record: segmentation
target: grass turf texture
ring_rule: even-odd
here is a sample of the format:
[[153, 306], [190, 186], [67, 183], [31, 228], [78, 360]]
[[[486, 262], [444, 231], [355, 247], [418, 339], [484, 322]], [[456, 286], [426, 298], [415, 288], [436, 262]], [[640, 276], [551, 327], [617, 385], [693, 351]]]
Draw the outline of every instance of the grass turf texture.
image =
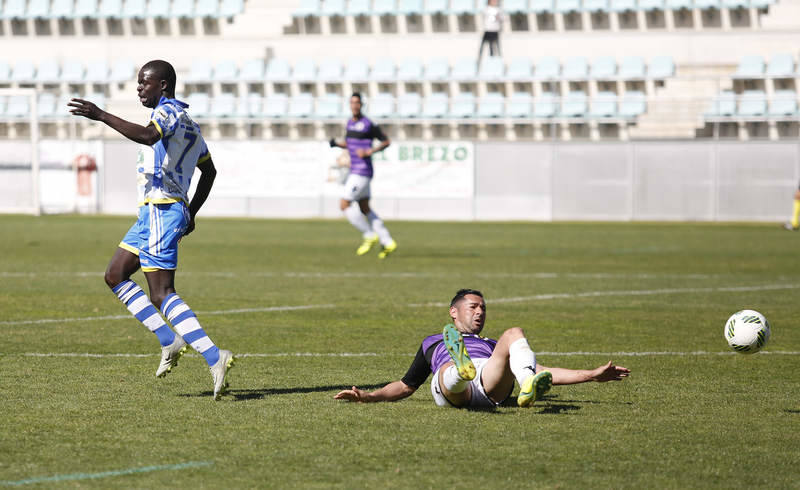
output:
[[[101, 273], [132, 218], [32, 217], [0, 216], [0, 353], [1, 365], [0, 481], [4, 484], [39, 477], [94, 473], [196, 462], [210, 465], [38, 484], [105, 488], [202, 487], [452, 487], [464, 484], [548, 488], [798, 488], [800, 451], [800, 329], [796, 328], [798, 289], [736, 291], [719, 288], [800, 285], [799, 236], [772, 225], [389, 223], [401, 248], [385, 261], [354, 255], [360, 237], [344, 222], [199, 219], [197, 231], [183, 242], [176, 286], [215, 342], [243, 356], [231, 374], [232, 393], [215, 404], [211, 396], [211, 377], [200, 355], [186, 356], [166, 379], [154, 378], [159, 350], [155, 337], [133, 319], [104, 285]], [[446, 307], [419, 304], [447, 302], [458, 287], [481, 288], [489, 300], [486, 335], [496, 337], [510, 326], [523, 326], [542, 364], [575, 368], [596, 367], [610, 356], [575, 352], [670, 352], [674, 354], [616, 355], [614, 361], [634, 371], [624, 382], [555, 387], [546, 400], [527, 410], [509, 406], [490, 413], [436, 408], [426, 383], [412, 398], [393, 404], [354, 404], [332, 400], [333, 394], [352, 385], [373, 388], [403, 376], [424, 336], [438, 332], [448, 320]], [[764, 312], [774, 328], [766, 355], [728, 355], [722, 327], [729, 315], [745, 307]], [[226, 310], [306, 305], [333, 306], [302, 310], [219, 313]], [[28, 353], [90, 353], [101, 357], [37, 357]], [[612, 295], [545, 297], [535, 295], [589, 293]], [[82, 318], [21, 325], [28, 320]], [[104, 321], [83, 318], [122, 315]]]

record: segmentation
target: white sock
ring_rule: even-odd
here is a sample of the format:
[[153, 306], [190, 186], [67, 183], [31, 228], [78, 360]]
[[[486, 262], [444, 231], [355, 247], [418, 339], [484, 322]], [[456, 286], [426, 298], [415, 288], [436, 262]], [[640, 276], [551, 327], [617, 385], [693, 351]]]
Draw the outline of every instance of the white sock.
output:
[[461, 378], [455, 365], [452, 365], [443, 372], [442, 379], [445, 389], [453, 393], [459, 393], [465, 391], [470, 381]]
[[358, 206], [359, 205], [352, 205], [344, 210], [344, 213], [350, 223], [361, 232], [365, 238], [373, 236], [374, 232], [367, 219]]
[[517, 380], [521, 385], [528, 376], [535, 374], [535, 369], [536, 363], [535, 354], [530, 347], [526, 338], [523, 337], [513, 342], [509, 348], [510, 358], [509, 362], [511, 370]]
[[377, 234], [379, 238], [382, 245], [386, 245], [390, 244], [393, 240], [389, 232], [384, 223], [378, 216], [374, 211], [370, 210], [370, 212], [367, 217], [368, 218], [372, 228]]

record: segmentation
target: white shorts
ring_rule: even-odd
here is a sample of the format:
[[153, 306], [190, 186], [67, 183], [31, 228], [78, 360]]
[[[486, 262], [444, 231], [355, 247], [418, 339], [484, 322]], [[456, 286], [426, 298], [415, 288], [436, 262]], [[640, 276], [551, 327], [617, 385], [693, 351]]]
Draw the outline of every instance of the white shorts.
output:
[[[482, 371], [488, 362], [489, 358], [480, 358], [472, 360], [476, 368], [476, 377], [470, 382], [471, 390], [471, 399], [464, 408], [494, 408], [504, 401], [496, 403], [489, 398], [485, 391], [481, 381], [482, 375]], [[440, 387], [439, 380], [439, 370], [436, 371], [431, 381], [431, 391], [436, 405], [444, 407], [454, 407], [444, 396]]]
[[350, 173], [345, 181], [343, 186], [342, 199], [352, 202], [370, 198], [370, 187], [371, 177]]

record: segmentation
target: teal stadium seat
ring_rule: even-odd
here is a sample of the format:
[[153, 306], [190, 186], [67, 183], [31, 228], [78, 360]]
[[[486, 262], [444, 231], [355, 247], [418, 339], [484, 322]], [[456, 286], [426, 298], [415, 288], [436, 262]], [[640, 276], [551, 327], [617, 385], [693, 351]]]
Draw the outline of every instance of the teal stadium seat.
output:
[[321, 0], [301, 0], [301, 2], [297, 9], [291, 14], [295, 17], [309, 17], [316, 16], [322, 9]]
[[369, 113], [371, 117], [381, 119], [390, 118], [394, 116], [394, 97], [389, 93], [378, 93], [372, 100], [369, 109]]
[[268, 118], [278, 119], [287, 117], [289, 100], [286, 94], [277, 93], [270, 96], [265, 99], [262, 111], [263, 115]]
[[75, 60], [66, 60], [62, 65], [60, 81], [68, 83], [83, 83], [85, 80], [85, 72], [82, 62]]
[[291, 68], [287, 60], [279, 58], [274, 58], [268, 62], [265, 75], [265, 79], [272, 82], [288, 82], [291, 78]]
[[530, 11], [536, 14], [551, 14], [555, 12], [555, 0], [530, 0]]
[[405, 58], [399, 64], [397, 76], [398, 80], [405, 81], [418, 81], [422, 79], [424, 71], [422, 61], [418, 58]]
[[244, 63], [239, 73], [239, 78], [243, 81], [252, 83], [263, 82], [265, 78], [265, 62], [261, 59], [251, 59]]
[[243, 97], [239, 97], [237, 101], [236, 112], [236, 116], [239, 118], [260, 118], [262, 115], [262, 96], [258, 93], [250, 93]]
[[193, 93], [188, 96], [186, 101], [189, 105], [188, 112], [193, 118], [207, 118], [210, 114], [210, 99], [208, 94], [204, 93]]
[[234, 118], [237, 115], [236, 110], [237, 101], [235, 95], [231, 93], [222, 93], [212, 99], [211, 102], [209, 114], [212, 117], [222, 119]]
[[583, 0], [583, 10], [594, 13], [609, 12], [609, 0]]
[[351, 16], [370, 16], [372, 12], [370, 5], [370, 0], [349, 0], [347, 14]]
[[29, 97], [24, 95], [14, 95], [7, 98], [5, 114], [6, 117], [12, 119], [23, 119], [28, 117], [30, 113], [30, 104]]
[[3, 12], [3, 18], [13, 20], [22, 19], [26, 19], [26, 0], [6, 0], [4, 5]]
[[632, 12], [637, 10], [637, 5], [636, 0], [610, 0], [610, 4], [609, 8], [611, 12], [621, 13], [624, 12]]
[[650, 63], [648, 73], [648, 77], [652, 79], [661, 80], [674, 76], [675, 72], [675, 65], [671, 56], [655, 56]]
[[527, 57], [519, 57], [511, 60], [506, 71], [506, 78], [511, 81], [515, 81], [519, 82], [526, 81], [530, 81], [533, 77], [533, 66], [531, 60]]
[[478, 76], [480, 80], [492, 82], [493, 81], [500, 81], [504, 79], [505, 66], [502, 58], [498, 56], [499, 57], [487, 57], [481, 64]]
[[128, 59], [117, 59], [111, 67], [111, 71], [108, 78], [106, 79], [106, 83], [110, 82], [119, 83], [125, 83], [131, 81], [136, 74], [135, 67], [132, 61]]
[[89, 101], [95, 104], [98, 108], [102, 109], [106, 109], [106, 98], [104, 92], [95, 92], [91, 93], [88, 93], [84, 98]]
[[619, 116], [628, 119], [633, 119], [646, 112], [646, 98], [644, 93], [640, 91], [628, 91], [624, 95], [620, 104]]
[[761, 10], [767, 10], [769, 6], [770, 6], [776, 2], [776, 0], [750, 0], [750, 6], [753, 8]]
[[240, 79], [238, 68], [236, 64], [233, 60], [222, 60], [215, 65], [213, 73], [213, 80], [218, 82], [237, 83]]
[[798, 112], [797, 93], [792, 90], [781, 90], [779, 91], [775, 91], [773, 98], [769, 106], [769, 115], [775, 117], [784, 117], [797, 116]]
[[308, 93], [300, 93], [290, 98], [289, 101], [287, 115], [291, 118], [308, 118], [312, 116], [314, 112], [314, 103], [312, 95]]
[[0, 61], [0, 83], [5, 83], [11, 81], [11, 69], [9, 65], [4, 61]]
[[369, 78], [369, 65], [366, 58], [359, 57], [357, 58], [353, 58], [349, 60], [344, 68], [344, 72], [343, 79], [350, 82], [366, 82]]
[[574, 118], [583, 118], [587, 113], [587, 99], [586, 94], [582, 91], [575, 91], [568, 93], [568, 95], [562, 99], [561, 108], [561, 114], [563, 117]]
[[70, 108], [67, 105], [72, 98], [85, 98], [76, 93], [62, 93], [58, 98], [58, 99], [54, 113], [54, 118], [67, 119], [67, 118], [72, 119], [72, 115], [68, 112]]
[[581, 0], [555, 0], [555, 12], [563, 14], [574, 12], [581, 12]]
[[84, 78], [85, 82], [98, 84], [101, 83], [107, 83], [109, 78], [109, 69], [107, 63], [104, 61], [91, 61], [87, 63], [87, 67]]
[[320, 12], [322, 16], [326, 16], [330, 17], [335, 16], [343, 16], [345, 12], [345, 0], [324, 0]]
[[35, 75], [36, 69], [32, 62], [25, 60], [21, 60], [15, 64], [11, 74], [11, 81], [19, 83], [31, 83], [35, 81]]
[[480, 118], [502, 118], [505, 114], [505, 97], [499, 93], [494, 92], [492, 93], [488, 93], [480, 99], [478, 106], [477, 115]]
[[418, 93], [406, 93], [398, 98], [397, 115], [401, 118], [419, 118], [421, 111], [421, 99]]
[[664, 10], [665, 8], [664, 0], [639, 0], [638, 6], [640, 10], [648, 12], [653, 11]]
[[736, 79], [760, 79], [764, 77], [765, 63], [763, 57], [756, 55], [751, 55], [742, 57], [733, 76]]
[[373, 0], [373, 6], [372, 10], [373, 14], [380, 16], [389, 15], [397, 15], [398, 11], [397, 6], [397, 0]]
[[123, 4], [122, 0], [101, 0], [98, 13], [98, 17], [102, 18], [106, 18], [117, 19], [122, 18], [123, 8]]
[[568, 80], [586, 80], [588, 77], [588, 63], [586, 57], [571, 57], [566, 60], [562, 69], [562, 78]]
[[533, 116], [532, 106], [533, 104], [533, 99], [530, 93], [526, 92], [515, 92], [510, 98], [507, 112], [509, 117], [516, 118], [529, 118]]
[[29, 0], [27, 11], [27, 17], [31, 18], [40, 19], [46, 19], [50, 18], [50, 0]]
[[451, 0], [450, 12], [457, 15], [468, 15], [476, 13], [475, 0]]
[[172, 0], [172, 3], [170, 11], [171, 16], [177, 18], [191, 18], [195, 16], [194, 0]]
[[195, 16], [202, 18], [218, 18], [220, 15], [219, 9], [220, 5], [218, 0], [198, 0], [195, 9]]
[[449, 13], [448, 4], [448, 0], [425, 0], [424, 13], [430, 15], [445, 15]]
[[670, 10], [676, 11], [683, 10], [692, 10], [693, 6], [692, 0], [666, 0], [666, 8]]
[[147, 15], [148, 17], [160, 19], [166, 19], [170, 17], [171, 8], [171, 4], [169, 1], [159, 0], [151, 0], [148, 2]]
[[596, 94], [592, 99], [590, 105], [589, 116], [593, 118], [613, 118], [617, 116], [617, 94], [613, 92], [604, 91]]
[[58, 98], [55, 93], [49, 92], [39, 93], [37, 101], [37, 113], [40, 119], [51, 119], [57, 116], [57, 108]]
[[396, 80], [396, 67], [394, 61], [389, 58], [379, 58], [372, 67], [370, 78], [375, 81], [382, 82], [392, 82]]
[[341, 111], [342, 97], [337, 94], [325, 94], [317, 99], [316, 104], [315, 117], [321, 119], [337, 119], [341, 117]]
[[736, 96], [734, 92], [730, 91], [723, 91], [712, 99], [712, 102], [708, 111], [704, 114], [709, 117], [733, 116], [736, 112]]
[[740, 98], [738, 110], [738, 115], [748, 117], [765, 116], [767, 113], [767, 102], [766, 93], [761, 90], [750, 90], [743, 93]]
[[147, 17], [146, 0], [126, 0], [123, 7], [122, 16], [123, 18], [132, 19], [143, 19]]
[[98, 1], [96, 0], [76, 0], [74, 12], [74, 17], [79, 18], [97, 18], [99, 10]]
[[244, 0], [222, 0], [220, 4], [219, 12], [220, 18], [232, 18], [244, 12]]
[[646, 78], [646, 65], [644, 59], [638, 56], [627, 56], [622, 59], [619, 69], [619, 78], [625, 80], [642, 80]]
[[555, 117], [558, 113], [558, 109], [557, 96], [552, 93], [548, 92], [542, 94], [534, 99], [534, 104], [533, 117], [539, 119], [544, 118], [546, 119]]
[[744, 9], [749, 8], [750, 4], [749, 0], [722, 0], [722, 6], [730, 10], [740, 9]]
[[766, 70], [766, 77], [771, 78], [794, 78], [795, 74], [795, 66], [793, 57], [791, 53], [780, 53], [772, 56]]
[[425, 98], [423, 104], [422, 115], [424, 118], [435, 119], [439, 119], [447, 117], [449, 100], [447, 94], [439, 92], [431, 94]]
[[206, 84], [212, 82], [212, 71], [213, 71], [211, 62], [205, 59], [197, 58], [191, 64], [189, 73], [186, 76], [185, 81], [191, 83], [201, 83]]
[[521, 14], [525, 14], [529, 11], [529, 7], [528, 0], [506, 0], [503, 4], [503, 9], [506, 13], [510, 15]]
[[74, 4], [73, 0], [53, 0], [51, 5], [50, 12], [50, 17], [57, 19], [70, 19], [74, 17]]
[[469, 57], [458, 59], [454, 65], [451, 72], [451, 78], [454, 80], [463, 82], [476, 80], [477, 76], [477, 70], [476, 59]]
[[554, 80], [560, 78], [560, 63], [558, 59], [550, 56], [540, 58], [536, 63], [534, 75], [534, 79], [539, 80]]
[[720, 9], [721, 5], [720, 4], [720, 0], [694, 0], [694, 4], [695, 8], [697, 8], [701, 10]]
[[429, 61], [425, 68], [424, 78], [429, 81], [448, 81], [450, 70], [448, 62], [446, 58], [434, 58]]
[[7, 103], [7, 97], [2, 95], [0, 95], [0, 121], [4, 120], [5, 111]]
[[590, 78], [597, 80], [611, 80], [615, 78], [617, 74], [617, 67], [616, 60], [610, 56], [601, 56], [593, 60], [590, 69]]
[[318, 80], [326, 82], [342, 82], [342, 63], [337, 59], [327, 58], [320, 62], [318, 74], [317, 73]]
[[413, 15], [422, 15], [424, 12], [424, 0], [399, 0], [398, 7], [398, 14], [406, 16]]
[[470, 92], [463, 92], [456, 95], [453, 100], [450, 112], [450, 117], [458, 119], [466, 119], [475, 117], [475, 96]]
[[309, 58], [302, 58], [297, 61], [294, 66], [292, 72], [292, 80], [298, 82], [315, 82], [316, 80], [317, 69], [314, 61]]
[[50, 84], [60, 82], [60, 64], [56, 61], [51, 59], [49, 60], [45, 60], [40, 63], [36, 74], [35, 81], [39, 83]]

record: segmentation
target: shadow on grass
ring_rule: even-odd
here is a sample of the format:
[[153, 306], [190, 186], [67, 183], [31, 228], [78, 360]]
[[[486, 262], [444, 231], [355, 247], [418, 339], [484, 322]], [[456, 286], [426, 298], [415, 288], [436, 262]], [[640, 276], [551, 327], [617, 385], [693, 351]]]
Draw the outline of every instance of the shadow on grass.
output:
[[[268, 396], [294, 394], [322, 392], [340, 391], [349, 387], [341, 385], [333, 385], [331, 386], [303, 387], [281, 388], [238, 389], [231, 389], [226, 392], [225, 397], [232, 397], [237, 401], [245, 400], [262, 399]], [[206, 397], [213, 396], [213, 391], [205, 391], [198, 393], [188, 393], [177, 395], [183, 397]], [[374, 390], [384, 386], [388, 383], [379, 384], [357, 385], [360, 389], [369, 390]]]
[[800, 414], [800, 410], [796, 409], [785, 409], [784, 411], [787, 413], [796, 414]]

